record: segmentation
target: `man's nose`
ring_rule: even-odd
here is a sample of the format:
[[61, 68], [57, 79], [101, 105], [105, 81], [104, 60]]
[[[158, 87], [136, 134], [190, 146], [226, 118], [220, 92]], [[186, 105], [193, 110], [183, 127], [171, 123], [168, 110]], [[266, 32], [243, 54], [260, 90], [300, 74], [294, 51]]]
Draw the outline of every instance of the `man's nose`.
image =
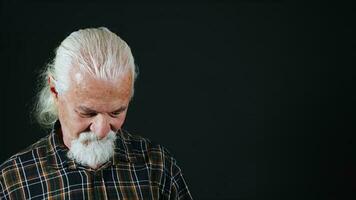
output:
[[100, 114], [98, 114], [94, 119], [90, 127], [90, 130], [95, 133], [99, 140], [100, 139], [101, 139], [107, 136], [107, 135], [111, 129], [111, 125], [109, 121], [106, 116], [104, 116]]

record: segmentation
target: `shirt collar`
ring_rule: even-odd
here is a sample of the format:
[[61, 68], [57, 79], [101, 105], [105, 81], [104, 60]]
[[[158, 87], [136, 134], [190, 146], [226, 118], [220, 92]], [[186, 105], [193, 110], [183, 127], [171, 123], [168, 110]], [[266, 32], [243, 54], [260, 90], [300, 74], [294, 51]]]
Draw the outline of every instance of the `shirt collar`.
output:
[[[47, 165], [51, 168], [59, 169], [62, 168], [67, 168], [72, 169], [83, 168], [88, 169], [88, 168], [80, 165], [75, 162], [67, 157], [67, 154], [69, 150], [64, 144], [60, 131], [60, 123], [58, 120], [54, 125], [52, 130], [48, 138], [47, 145]], [[117, 133], [116, 146], [115, 144], [114, 156], [105, 164], [98, 169], [107, 167], [111, 165], [117, 165], [121, 163], [135, 163], [137, 160], [135, 156], [130, 156], [132, 151], [131, 141], [129, 139], [126, 132], [119, 130]]]

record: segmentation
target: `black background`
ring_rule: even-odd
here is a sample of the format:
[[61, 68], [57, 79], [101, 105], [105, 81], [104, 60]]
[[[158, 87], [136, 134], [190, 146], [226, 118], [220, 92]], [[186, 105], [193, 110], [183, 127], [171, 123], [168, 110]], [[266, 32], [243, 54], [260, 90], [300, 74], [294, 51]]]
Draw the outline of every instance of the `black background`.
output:
[[328, 3], [324, 1], [309, 3], [278, 1], [228, 1], [205, 3], [134, 3], [104, 0], [100, 1], [27, 1], [1, 1], [1, 77], [0, 162], [48, 134], [37, 126], [30, 113], [35, 97], [38, 71], [54, 57], [54, 50], [68, 34], [81, 28], [105, 26], [118, 34], [130, 45], [140, 72], [136, 85], [136, 92], [127, 117], [125, 128], [132, 133], [144, 136], [167, 147], [177, 159], [183, 170], [194, 199], [355, 199], [356, 180], [353, 128], [354, 116], [352, 110], [355, 99], [353, 83], [353, 63], [355, 56], [354, 21], [351, 3], [340, 2]]

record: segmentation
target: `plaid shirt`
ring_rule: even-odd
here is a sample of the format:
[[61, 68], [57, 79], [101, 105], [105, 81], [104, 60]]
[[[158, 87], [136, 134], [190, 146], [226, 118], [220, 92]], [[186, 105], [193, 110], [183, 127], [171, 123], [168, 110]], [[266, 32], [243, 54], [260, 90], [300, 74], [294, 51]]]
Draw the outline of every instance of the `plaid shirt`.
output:
[[181, 171], [177, 165], [175, 160], [164, 147], [158, 145], [154, 145], [148, 140], [138, 136], [134, 136], [124, 131], [119, 132], [114, 155], [112, 159], [101, 167], [95, 170], [82, 166], [67, 158], [68, 149], [64, 145], [60, 136], [56, 131], [52, 131], [48, 136], [43, 138], [25, 150], [13, 156], [0, 166], [0, 199], [120, 199], [124, 200], [149, 199], [175, 199], [179, 200], [192, 199]]

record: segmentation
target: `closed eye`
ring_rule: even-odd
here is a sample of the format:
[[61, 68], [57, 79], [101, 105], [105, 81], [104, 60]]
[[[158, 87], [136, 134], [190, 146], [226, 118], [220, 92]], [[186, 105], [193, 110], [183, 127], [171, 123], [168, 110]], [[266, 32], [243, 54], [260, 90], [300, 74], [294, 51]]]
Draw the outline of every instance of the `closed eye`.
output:
[[117, 117], [123, 112], [112, 112], [110, 115], [113, 117]]
[[118, 109], [112, 112], [111, 113], [112, 118], [113, 117], [117, 117], [127, 109], [127, 108], [128, 107], [124, 106], [122, 107], [121, 107]]
[[81, 116], [88, 118], [93, 117], [97, 115], [98, 114], [93, 112], [91, 113], [80, 113]]
[[[78, 110], [76, 109], [75, 111], [82, 117], [86, 118], [90, 118], [95, 116], [99, 113], [98, 112], [89, 108], [82, 106], [80, 106]], [[108, 114], [112, 117], [115, 118], [116, 118], [120, 116], [120, 114], [124, 112], [127, 108], [127, 106], [124, 106]]]

